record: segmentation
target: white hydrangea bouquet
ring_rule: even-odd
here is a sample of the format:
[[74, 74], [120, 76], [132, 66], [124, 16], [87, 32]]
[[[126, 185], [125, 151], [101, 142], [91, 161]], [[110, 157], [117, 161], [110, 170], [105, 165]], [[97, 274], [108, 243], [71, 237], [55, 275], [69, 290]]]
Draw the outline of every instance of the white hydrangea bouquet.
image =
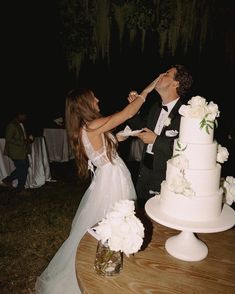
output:
[[143, 242], [144, 232], [144, 227], [140, 220], [135, 216], [135, 210], [134, 201], [130, 200], [121, 200], [116, 202], [112, 211], [108, 213], [104, 219], [100, 222], [96, 228], [96, 232], [100, 237], [102, 243], [107, 243], [110, 249], [114, 251], [119, 251], [123, 252], [128, 256], [131, 254], [136, 253], [141, 247]]
[[99, 242], [97, 248], [96, 257], [94, 267], [96, 273], [100, 275], [107, 276], [111, 276], [115, 275], [120, 272], [120, 270], [122, 267], [122, 253], [125, 253], [129, 258], [129, 255], [137, 252], [141, 247], [143, 242], [144, 232], [144, 227], [139, 219], [135, 215], [135, 210], [134, 201], [128, 200], [121, 200], [116, 202], [114, 206], [112, 211], [107, 214], [105, 218], [102, 219], [95, 228], [96, 233], [98, 237]]
[[209, 135], [211, 128], [212, 130], [215, 122], [216, 126], [217, 124], [216, 118], [219, 117], [220, 113], [218, 109], [218, 105], [213, 102], [212, 101], [208, 103], [205, 98], [204, 98], [200, 96], [194, 96], [188, 101], [188, 105], [182, 105], [179, 110], [179, 113], [185, 117], [196, 118], [197, 118], [201, 119], [200, 124], [201, 129], [205, 129], [205, 130]]
[[223, 184], [224, 189], [225, 193], [225, 197], [226, 203], [230, 205], [234, 202], [235, 202], [235, 178], [231, 176], [227, 176], [225, 179], [224, 183]]

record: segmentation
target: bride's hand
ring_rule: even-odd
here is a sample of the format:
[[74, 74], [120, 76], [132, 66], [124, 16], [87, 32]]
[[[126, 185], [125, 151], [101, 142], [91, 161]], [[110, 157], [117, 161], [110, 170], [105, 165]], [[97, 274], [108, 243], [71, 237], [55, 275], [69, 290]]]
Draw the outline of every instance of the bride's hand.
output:
[[142, 94], [139, 94], [135, 91], [131, 91], [128, 96], [128, 100], [130, 104], [132, 102], [139, 96], [143, 96], [141, 97], [145, 100], [148, 94], [155, 88], [157, 84], [162, 78], [165, 74], [166, 73], [163, 73], [161, 74], [155, 79], [140, 93]]
[[140, 95], [142, 95], [145, 99], [147, 95], [155, 88], [157, 84], [162, 78], [165, 74], [166, 73], [163, 73], [161, 74], [144, 89]]

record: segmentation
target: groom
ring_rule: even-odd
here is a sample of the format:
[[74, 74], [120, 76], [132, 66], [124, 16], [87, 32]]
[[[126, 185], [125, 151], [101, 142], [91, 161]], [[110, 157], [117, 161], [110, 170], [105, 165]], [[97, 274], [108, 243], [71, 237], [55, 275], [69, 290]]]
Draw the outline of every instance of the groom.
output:
[[[137, 129], [144, 128], [144, 131], [136, 135], [138, 137], [143, 141], [144, 145], [136, 187], [138, 205], [143, 208], [147, 200], [160, 192], [161, 186], [161, 182], [165, 180], [166, 172], [166, 161], [172, 157], [173, 147], [174, 140], [178, 137], [180, 122], [180, 114], [177, 112], [182, 104], [182, 98], [184, 98], [191, 88], [193, 80], [191, 75], [183, 65], [174, 65], [164, 73], [160, 74], [155, 89], [159, 94], [161, 98], [161, 103], [156, 102], [151, 108], [146, 118], [142, 120], [139, 114], [126, 123], [133, 129]], [[130, 103], [135, 97], [138, 92], [132, 91], [127, 98]]]

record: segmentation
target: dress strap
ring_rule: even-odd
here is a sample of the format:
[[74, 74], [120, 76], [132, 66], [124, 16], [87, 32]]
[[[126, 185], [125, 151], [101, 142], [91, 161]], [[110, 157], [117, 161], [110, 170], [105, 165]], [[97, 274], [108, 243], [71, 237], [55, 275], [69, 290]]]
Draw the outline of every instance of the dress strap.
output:
[[91, 171], [93, 176], [95, 176], [95, 171], [94, 166], [91, 160], [89, 158], [88, 163], [88, 170], [90, 170]]
[[95, 169], [93, 164], [91, 160], [88, 160], [88, 170], [90, 170], [92, 174], [92, 180], [90, 184], [89, 189], [93, 190], [94, 188], [96, 176], [95, 173]]

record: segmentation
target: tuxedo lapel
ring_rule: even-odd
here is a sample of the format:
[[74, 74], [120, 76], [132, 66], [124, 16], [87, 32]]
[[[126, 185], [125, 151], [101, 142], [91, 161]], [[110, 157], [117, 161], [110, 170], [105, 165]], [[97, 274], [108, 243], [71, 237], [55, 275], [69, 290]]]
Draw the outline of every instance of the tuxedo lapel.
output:
[[156, 103], [154, 109], [154, 111], [152, 111], [151, 118], [150, 116], [148, 128], [153, 131], [154, 131], [156, 125], [161, 111], [161, 108], [158, 103]]
[[181, 99], [179, 99], [171, 111], [169, 115], [169, 118], [173, 119], [175, 116], [176, 115], [178, 115], [179, 108], [180, 108], [182, 104]]

